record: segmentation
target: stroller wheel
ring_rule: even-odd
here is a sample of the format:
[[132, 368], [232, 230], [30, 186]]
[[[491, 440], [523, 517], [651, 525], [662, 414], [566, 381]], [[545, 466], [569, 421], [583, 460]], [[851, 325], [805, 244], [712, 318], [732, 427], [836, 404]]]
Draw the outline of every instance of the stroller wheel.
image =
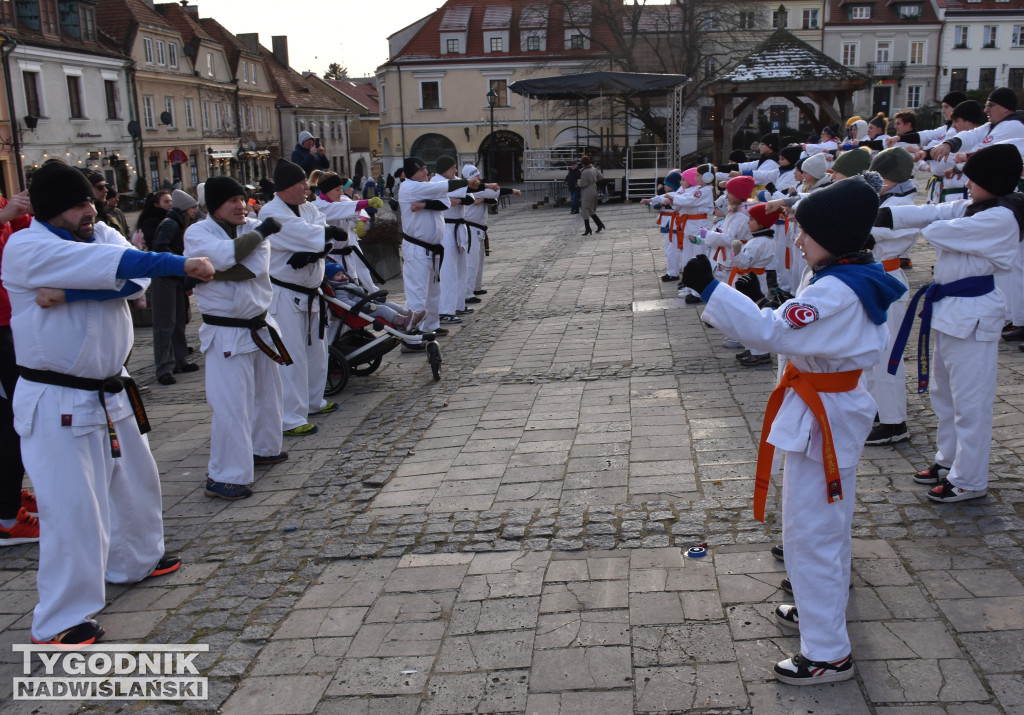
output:
[[348, 381], [350, 372], [348, 363], [343, 353], [337, 348], [332, 345], [329, 348], [327, 379], [324, 392], [325, 396], [331, 396], [340, 393], [345, 387]]
[[426, 350], [428, 359], [435, 382], [436, 381], [440, 380], [440, 368], [442, 361], [440, 347], [436, 342], [426, 342]]
[[350, 365], [350, 373], [357, 376], [366, 376], [371, 374], [378, 369], [382, 362], [382, 356], [378, 356], [366, 361]]

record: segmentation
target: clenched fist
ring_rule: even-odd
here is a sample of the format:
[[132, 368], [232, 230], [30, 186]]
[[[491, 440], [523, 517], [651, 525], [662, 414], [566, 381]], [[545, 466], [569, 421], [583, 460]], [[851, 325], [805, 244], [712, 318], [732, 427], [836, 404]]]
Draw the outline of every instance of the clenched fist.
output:
[[214, 274], [214, 269], [209, 259], [205, 257], [194, 257], [186, 259], [185, 264], [185, 271], [186, 275], [203, 281], [208, 281], [212, 279]]

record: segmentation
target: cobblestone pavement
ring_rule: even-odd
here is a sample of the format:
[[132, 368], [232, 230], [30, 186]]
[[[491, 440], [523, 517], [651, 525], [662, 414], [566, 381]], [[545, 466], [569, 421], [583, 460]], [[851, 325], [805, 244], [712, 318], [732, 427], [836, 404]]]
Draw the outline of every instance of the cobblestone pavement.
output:
[[[109, 587], [109, 604], [99, 616], [109, 642], [206, 643], [210, 699], [197, 707], [229, 713], [619, 713], [642, 712], [981, 715], [1024, 712], [1024, 522], [1021, 517], [1023, 354], [1002, 344], [989, 497], [962, 505], [932, 505], [908, 475], [933, 461], [934, 419], [926, 396], [910, 395], [910, 443], [866, 448], [859, 468], [850, 623], [858, 677], [842, 684], [797, 689], [773, 681], [770, 667], [799, 647], [771, 618], [784, 570], [766, 548], [780, 537], [774, 513], [764, 526], [751, 513], [756, 442], [774, 368], [740, 368], [715, 332], [663, 282], [662, 240], [651, 213], [636, 205], [602, 207], [608, 230], [585, 240], [568, 210], [517, 205], [497, 218], [481, 305], [445, 340], [441, 382], [432, 382], [424, 356], [391, 352], [372, 376], [352, 378], [336, 414], [317, 419], [318, 435], [286, 439], [289, 461], [259, 472], [253, 498], [231, 504], [202, 497], [211, 417], [203, 398], [203, 372], [181, 376], [173, 388], [155, 384], [148, 331], [139, 329], [131, 367], [149, 388], [145, 400], [155, 427], [150, 439], [162, 473], [168, 551], [181, 553], [186, 565], [177, 573], [135, 587]], [[8, 698], [21, 665], [10, 644], [27, 642], [34, 591], [35, 546], [4, 548], [0, 584], [0, 698]], [[179, 712], [179, 704], [89, 703], [97, 711]], [[65, 713], [81, 704], [7, 702], [5, 712]], [[917, 285], [930, 277], [931, 250], [919, 244], [911, 277]], [[706, 559], [687, 559], [680, 552], [701, 541], [710, 544]]]

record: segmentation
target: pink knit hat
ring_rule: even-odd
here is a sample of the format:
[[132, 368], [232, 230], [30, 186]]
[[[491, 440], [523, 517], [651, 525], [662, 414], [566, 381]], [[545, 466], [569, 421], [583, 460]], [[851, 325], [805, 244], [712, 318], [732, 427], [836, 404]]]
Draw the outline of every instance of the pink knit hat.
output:
[[682, 172], [682, 178], [690, 187], [697, 186], [697, 176], [698, 176], [696, 167], [692, 167]]

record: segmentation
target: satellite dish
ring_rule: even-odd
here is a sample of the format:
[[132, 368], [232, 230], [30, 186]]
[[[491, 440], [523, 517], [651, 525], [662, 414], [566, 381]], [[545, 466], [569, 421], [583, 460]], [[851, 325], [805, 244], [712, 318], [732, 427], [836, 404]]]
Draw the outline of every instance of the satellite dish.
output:
[[173, 122], [173, 118], [170, 112], [165, 111], [160, 114], [160, 120], [162, 124], [170, 126]]
[[138, 121], [132, 119], [127, 125], [127, 129], [131, 137], [136, 138], [136, 139], [141, 138], [141, 127]]

